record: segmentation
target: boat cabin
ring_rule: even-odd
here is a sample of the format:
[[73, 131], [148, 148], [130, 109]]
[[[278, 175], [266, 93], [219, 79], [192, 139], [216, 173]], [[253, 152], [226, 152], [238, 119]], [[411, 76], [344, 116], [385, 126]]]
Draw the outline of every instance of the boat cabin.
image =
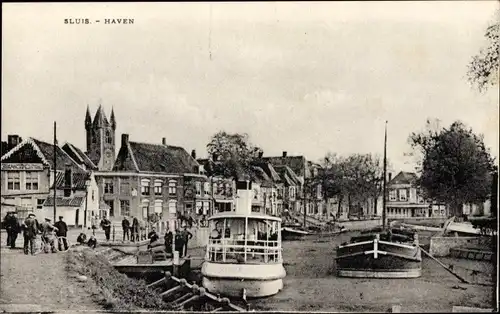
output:
[[282, 263], [281, 248], [281, 219], [276, 217], [251, 212], [251, 204], [246, 204], [253, 199], [252, 195], [245, 195], [253, 193], [251, 189], [251, 182], [239, 182], [238, 184], [246, 185], [237, 187], [238, 194], [235, 212], [225, 212], [216, 214], [209, 218], [209, 226], [210, 234], [205, 259], [210, 262], [218, 263], [241, 264], [257, 264]]

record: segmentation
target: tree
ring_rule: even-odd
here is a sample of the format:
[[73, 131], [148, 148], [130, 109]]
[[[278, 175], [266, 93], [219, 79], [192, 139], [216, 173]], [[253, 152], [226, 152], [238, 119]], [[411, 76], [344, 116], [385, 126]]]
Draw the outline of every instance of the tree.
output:
[[329, 153], [325, 157], [321, 164], [321, 170], [316, 178], [315, 183], [322, 186], [323, 195], [325, 202], [329, 198], [334, 197], [338, 197], [338, 213], [340, 213], [341, 204], [344, 200], [344, 196], [348, 198], [348, 208], [350, 212], [352, 203], [352, 199], [365, 200], [372, 197], [376, 200], [381, 193], [382, 185], [382, 165], [379, 157], [368, 154], [355, 154], [344, 157]]
[[[479, 54], [474, 56], [468, 66], [468, 78], [470, 83], [478, 88], [480, 92], [484, 91], [489, 87], [497, 84], [499, 79], [499, 39], [500, 25], [498, 22], [488, 27], [486, 31], [485, 36], [488, 42], [488, 46], [480, 50]], [[500, 12], [499, 10], [496, 15], [498, 16]]]
[[452, 214], [461, 217], [463, 204], [481, 202], [485, 201], [489, 194], [492, 180], [491, 175], [494, 169], [493, 159], [484, 144], [482, 136], [477, 136], [461, 122], [454, 122], [449, 128], [435, 129], [430, 128], [431, 121], [427, 121], [427, 129], [422, 132], [410, 134], [409, 141], [413, 148], [420, 151], [422, 155], [421, 175], [418, 182], [430, 199], [450, 205]]
[[220, 131], [213, 135], [210, 142], [207, 145], [207, 151], [215, 163], [215, 168], [210, 170], [212, 175], [219, 175], [228, 178], [233, 178], [237, 180], [243, 179], [244, 176], [251, 173], [251, 163], [262, 153], [262, 149], [251, 144], [247, 134], [230, 134], [224, 131]]

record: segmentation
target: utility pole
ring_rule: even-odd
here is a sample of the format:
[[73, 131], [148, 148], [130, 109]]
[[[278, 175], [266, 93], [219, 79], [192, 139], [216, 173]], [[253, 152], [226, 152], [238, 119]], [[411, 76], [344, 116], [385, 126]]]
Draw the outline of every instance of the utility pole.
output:
[[387, 170], [387, 122], [386, 120], [385, 126], [384, 147], [383, 171], [383, 206], [382, 217], [383, 229], [387, 228], [386, 227], [386, 198]]
[[56, 127], [56, 123], [54, 120], [54, 137], [53, 142], [54, 140], [53, 165], [54, 166], [53, 173], [53, 179], [54, 177], [53, 184], [53, 190], [54, 188], [53, 196], [54, 200], [53, 209], [53, 221], [56, 222], [57, 209], [56, 200], [56, 193], [57, 189], [56, 186], [57, 182], [56, 178], [57, 172], [56, 173], [57, 163], [56, 155], [57, 153], [57, 146]]

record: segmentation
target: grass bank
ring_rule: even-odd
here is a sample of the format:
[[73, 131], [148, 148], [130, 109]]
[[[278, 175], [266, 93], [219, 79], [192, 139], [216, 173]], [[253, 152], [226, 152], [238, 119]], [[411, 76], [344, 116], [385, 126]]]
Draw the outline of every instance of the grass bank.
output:
[[92, 250], [88, 248], [81, 248], [67, 252], [66, 259], [66, 264], [67, 270], [70, 276], [86, 276], [85, 287], [91, 294], [95, 302], [103, 306], [106, 310], [121, 311], [135, 311], [144, 309], [159, 310], [171, 310], [172, 308], [166, 303], [162, 299], [158, 293], [148, 288], [144, 281], [130, 278], [116, 271], [103, 256], [98, 255]]

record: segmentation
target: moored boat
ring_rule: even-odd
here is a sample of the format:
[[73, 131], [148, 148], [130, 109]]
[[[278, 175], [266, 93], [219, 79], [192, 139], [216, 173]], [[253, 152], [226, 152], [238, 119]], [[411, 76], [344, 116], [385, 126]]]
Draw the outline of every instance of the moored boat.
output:
[[228, 212], [218, 213], [209, 218], [209, 222], [212, 232], [208, 241], [205, 260], [202, 266], [203, 285], [209, 292], [227, 296], [240, 297], [245, 294], [249, 298], [270, 296], [279, 292], [283, 287], [283, 279], [286, 274], [283, 264], [281, 242], [281, 219], [277, 217], [251, 212], [252, 193], [251, 182], [237, 182], [237, 200], [235, 212]]
[[386, 184], [387, 162], [386, 152], [387, 134], [387, 126], [385, 130], [384, 150], [383, 193], [383, 209], [382, 220], [383, 224], [381, 230], [373, 230], [359, 236], [351, 238], [350, 243], [344, 243], [337, 248], [336, 264], [338, 276], [345, 277], [382, 278], [415, 278], [421, 276], [421, 249], [418, 242], [418, 234], [412, 230], [386, 228]]

